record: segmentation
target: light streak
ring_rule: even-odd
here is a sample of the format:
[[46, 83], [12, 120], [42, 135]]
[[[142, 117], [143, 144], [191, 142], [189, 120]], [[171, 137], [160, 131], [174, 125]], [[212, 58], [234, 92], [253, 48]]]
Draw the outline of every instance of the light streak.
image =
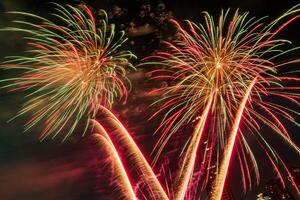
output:
[[111, 162], [115, 163], [114, 164], [114, 175], [118, 180], [117, 185], [118, 183], [118, 189], [120, 189], [122, 193], [123, 197], [123, 199], [130, 200], [137, 200], [133, 189], [126, 171], [119, 156], [119, 155], [110, 139], [106, 137], [108, 136], [106, 132], [102, 132], [100, 133], [94, 134], [92, 135], [94, 139], [98, 142], [101, 147], [102, 148], [106, 148], [109, 153], [111, 158]]
[[193, 173], [196, 159], [197, 151], [201, 141], [203, 132], [206, 124], [208, 115], [211, 108], [213, 97], [215, 94], [213, 93], [209, 98], [208, 103], [204, 110], [200, 119], [196, 126], [192, 135], [192, 138], [185, 152], [184, 158], [182, 163], [181, 164], [180, 169], [177, 175], [176, 181], [176, 185], [174, 188], [175, 192], [174, 196], [174, 200], [183, 200], [185, 196], [187, 189], [189, 183], [190, 183]]
[[236, 115], [235, 118], [226, 147], [224, 151], [224, 154], [221, 163], [220, 168], [213, 185], [212, 198], [210, 199], [215, 200], [221, 200], [225, 183], [226, 178], [228, 174], [229, 165], [232, 158], [232, 154], [234, 149], [234, 145], [238, 134], [239, 128], [243, 114], [247, 101], [249, 101], [249, 98], [252, 90], [257, 81], [256, 77], [251, 83], [245, 94], [245, 95], [242, 100]]
[[156, 199], [167, 200], [169, 199], [163, 188], [143, 154], [139, 148], [136, 144], [131, 136], [126, 129], [122, 124], [109, 110], [102, 106], [98, 106], [97, 112], [98, 110], [97, 121], [93, 120], [92, 123], [96, 124], [100, 122], [110, 132], [108, 132], [113, 143], [118, 145], [114, 145], [117, 149], [123, 149], [123, 153], [125, 154], [127, 159], [122, 161], [124, 163], [130, 163], [138, 173], [140, 178], [150, 190], [152, 194], [151, 198]]

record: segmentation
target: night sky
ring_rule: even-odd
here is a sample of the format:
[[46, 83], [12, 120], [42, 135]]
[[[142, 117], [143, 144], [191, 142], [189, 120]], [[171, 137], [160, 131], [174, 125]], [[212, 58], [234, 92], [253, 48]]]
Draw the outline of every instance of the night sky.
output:
[[[68, 200], [105, 199], [105, 193], [109, 193], [101, 181], [101, 175], [96, 177], [95, 173], [100, 173], [97, 168], [97, 163], [104, 159], [95, 149], [87, 137], [81, 137], [80, 133], [76, 133], [62, 144], [60, 138], [50, 139], [40, 142], [38, 138], [41, 128], [37, 127], [30, 131], [23, 134], [23, 124], [30, 116], [20, 117], [9, 123], [6, 122], [15, 115], [21, 107], [24, 100], [23, 92], [13, 92], [9, 93], [5, 90], [0, 90], [0, 200], [57, 200], [64, 199]], [[149, 158], [154, 142], [159, 137], [151, 135], [160, 122], [157, 120], [147, 121], [156, 108], [148, 106], [156, 100], [148, 94], [152, 89], [163, 87], [165, 83], [158, 83], [147, 80], [147, 72], [152, 69], [143, 68], [135, 72], [131, 72], [129, 76], [133, 84], [127, 104], [116, 104], [112, 109], [132, 134], [137, 143]], [[277, 3], [271, 0], [173, 0], [163, 1], [166, 8], [175, 18], [181, 20], [188, 19], [199, 21], [202, 11], [207, 11], [217, 16], [221, 9], [230, 8], [234, 11], [237, 7], [242, 11], [250, 11], [250, 16], [270, 16], [270, 19], [274, 19], [300, 1], [294, 0], [288, 0]], [[21, 11], [32, 12], [48, 18], [53, 11], [52, 6], [49, 2], [54, 2], [76, 5], [80, 0], [0, 0], [0, 29], [10, 25], [15, 16], [5, 13], [9, 11]], [[113, 11], [115, 5], [126, 9], [128, 13], [126, 18], [118, 19], [113, 19], [120, 29], [128, 29], [130, 22], [134, 21], [137, 25], [144, 22], [135, 20], [141, 6], [149, 3], [154, 7], [158, 5], [159, 1], [119, 0], [90, 0], [85, 2], [95, 10], [103, 8], [109, 12]], [[236, 199], [254, 200], [258, 193], [263, 192], [265, 183], [275, 176], [271, 169], [270, 165], [264, 162], [265, 158], [259, 156], [261, 152], [257, 151], [257, 156], [260, 161], [262, 178], [261, 184], [245, 195], [241, 194], [242, 188], [239, 173], [231, 173], [229, 177], [230, 188]], [[168, 38], [171, 33], [166, 33], [162, 31], [145, 36], [129, 36], [128, 48], [132, 50], [139, 58], [134, 62], [139, 64], [139, 59], [149, 55], [161, 47], [160, 40]], [[0, 61], [3, 61], [5, 56], [22, 54], [26, 47], [21, 39], [22, 33], [0, 32]], [[277, 148], [289, 167], [300, 167], [300, 160], [298, 156], [276, 137], [271, 141]], [[294, 46], [300, 45], [300, 19], [286, 28], [280, 35], [292, 41]], [[299, 128], [288, 127], [296, 144], [300, 145]], [[9, 77], [11, 72], [0, 70], [0, 79]], [[239, 171], [236, 166], [232, 166], [233, 172]], [[159, 25], [158, 30], [165, 30], [163, 25]], [[293, 56], [300, 56], [299, 52]]]

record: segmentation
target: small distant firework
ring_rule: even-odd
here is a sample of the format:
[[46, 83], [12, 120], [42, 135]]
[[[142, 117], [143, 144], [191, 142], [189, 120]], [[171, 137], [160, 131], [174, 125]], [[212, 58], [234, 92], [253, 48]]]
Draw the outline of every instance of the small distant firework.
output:
[[[160, 52], [147, 63], [158, 65], [162, 68], [153, 72], [155, 78], [171, 80], [171, 86], [163, 89], [165, 96], [155, 103], [162, 103], [161, 107], [153, 116], [163, 112], [166, 113], [159, 128], [163, 133], [156, 145], [158, 157], [169, 140], [180, 128], [187, 124], [197, 123], [192, 134], [186, 142], [182, 151], [183, 156], [179, 172], [174, 184], [174, 199], [184, 199], [188, 193], [190, 197], [189, 186], [198, 185], [203, 190], [207, 185], [211, 168], [216, 167], [216, 174], [215, 182], [211, 185], [212, 191], [212, 199], [221, 199], [223, 189], [233, 151], [235, 145], [240, 165], [245, 190], [252, 187], [251, 168], [253, 170], [257, 184], [259, 180], [259, 167], [248, 142], [249, 138], [256, 135], [256, 141], [266, 154], [279, 177], [282, 177], [282, 173], [279, 169], [280, 165], [286, 173], [290, 174], [282, 160], [276, 152], [276, 148], [267, 143], [267, 138], [261, 129], [261, 122], [273, 130], [299, 154], [300, 150], [293, 142], [284, 124], [288, 121], [297, 126], [295, 116], [299, 115], [299, 86], [295, 86], [300, 80], [297, 76], [297, 70], [293, 70], [294, 64], [299, 62], [300, 60], [281, 61], [282, 56], [300, 48], [298, 47], [286, 50], [282, 46], [290, 43], [290, 41], [274, 38], [286, 25], [299, 18], [299, 5], [297, 5], [269, 24], [263, 23], [264, 18], [249, 18], [248, 13], [240, 14], [237, 10], [231, 19], [227, 19], [230, 11], [222, 12], [218, 20], [214, 20], [212, 16], [204, 12], [205, 23], [197, 25], [191, 21], [187, 21], [187, 30], [173, 19], [173, 23], [178, 30], [178, 39], [173, 42], [164, 42], [170, 51]], [[191, 178], [197, 165], [200, 169], [200, 177], [196, 180]], [[279, 23], [289, 17], [283, 25]], [[196, 164], [196, 154], [200, 162]], [[254, 168], [248, 167], [250, 162]], [[284, 100], [278, 101], [278, 97]]]
[[23, 37], [28, 41], [29, 49], [24, 56], [17, 56], [9, 57], [7, 61], [2, 64], [3, 68], [11, 70], [19, 70], [23, 72], [22, 76], [8, 79], [1, 81], [6, 83], [5, 88], [12, 88], [12, 90], [23, 90], [29, 93], [25, 98], [29, 99], [16, 117], [28, 113], [33, 114], [32, 118], [26, 125], [26, 131], [37, 124], [44, 123], [45, 127], [41, 136], [41, 140], [49, 136], [53, 138], [63, 130], [67, 130], [64, 139], [73, 133], [75, 129], [81, 121], [85, 120], [88, 125], [88, 120], [95, 118], [95, 106], [101, 104], [109, 109], [117, 98], [126, 100], [127, 96], [127, 86], [129, 82], [126, 76], [126, 69], [134, 68], [128, 59], [136, 57], [129, 51], [125, 51], [119, 50], [123, 43], [127, 40], [124, 36], [124, 32], [115, 33], [115, 25], [108, 24], [106, 12], [101, 10], [103, 18], [99, 21], [95, 19], [91, 10], [84, 5], [77, 8], [69, 5], [65, 7], [55, 4], [56, 13], [52, 14], [56, 18], [54, 22], [33, 14], [21, 12], [11, 12], [15, 14], [31, 17], [40, 23], [14, 20], [17, 25], [24, 28], [11, 27], [3, 29], [9, 31], [22, 31], [30, 36]]

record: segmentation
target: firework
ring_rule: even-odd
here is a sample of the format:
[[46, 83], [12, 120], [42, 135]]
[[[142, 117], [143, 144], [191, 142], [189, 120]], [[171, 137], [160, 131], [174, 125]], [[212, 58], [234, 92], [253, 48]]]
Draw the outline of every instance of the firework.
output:
[[120, 158], [118, 153], [115, 148], [107, 133], [106, 132], [100, 124], [98, 124], [98, 130], [101, 130], [101, 134], [95, 134], [93, 135], [94, 139], [98, 142], [100, 147], [103, 148], [107, 149], [108, 154], [109, 153], [114, 170], [113, 174], [117, 177], [117, 181], [118, 187], [121, 191], [122, 197], [122, 199], [132, 200], [136, 200], [137, 198], [136, 197], [128, 176]]
[[237, 115], [235, 119], [235, 122], [233, 123], [232, 132], [229, 136], [228, 143], [226, 148], [224, 152], [224, 157], [221, 164], [219, 174], [216, 178], [215, 183], [214, 185], [213, 183], [214, 189], [212, 199], [221, 199], [224, 186], [230, 160], [232, 156], [233, 149], [235, 141], [236, 140], [239, 127], [241, 121], [242, 115], [246, 106], [246, 104], [250, 96], [250, 94], [256, 82], [256, 78], [255, 78], [249, 87], [242, 101], [238, 110]]
[[[229, 21], [230, 11], [222, 12], [219, 19], [215, 21], [213, 17], [204, 11], [204, 24], [197, 25], [191, 21], [187, 21], [187, 30], [177, 22], [172, 20], [178, 31], [178, 39], [172, 42], [164, 42], [170, 51], [157, 53], [149, 64], [156, 64], [163, 68], [153, 72], [156, 79], [171, 79], [171, 85], [163, 90], [166, 95], [155, 104], [162, 103], [161, 107], [153, 116], [163, 112], [166, 113], [158, 130], [162, 131], [162, 135], [156, 145], [157, 153], [156, 160], [171, 137], [182, 127], [197, 121], [193, 133], [187, 141], [182, 151], [183, 157], [174, 187], [174, 199], [183, 199], [187, 193], [189, 183], [196, 186], [200, 182], [203, 190], [208, 182], [211, 167], [216, 167], [217, 176], [213, 185], [213, 199], [220, 199], [227, 175], [234, 144], [238, 143], [236, 151], [240, 159], [240, 166], [244, 182], [245, 191], [248, 184], [251, 189], [252, 182], [249, 164], [245, 156], [250, 156], [250, 162], [253, 166], [256, 182], [259, 183], [259, 171], [257, 162], [247, 140], [254, 135], [269, 159], [279, 177], [283, 176], [275, 163], [285, 166], [274, 147], [267, 143], [265, 135], [260, 132], [261, 127], [260, 122], [268, 126], [293, 148], [299, 153], [299, 149], [293, 142], [284, 124], [288, 121], [299, 127], [293, 115], [300, 115], [293, 106], [299, 107], [299, 87], [290, 85], [300, 80], [291, 69], [299, 60], [280, 62], [279, 57], [298, 49], [298, 47], [284, 51], [282, 46], [290, 43], [290, 41], [281, 39], [274, 39], [278, 32], [283, 29], [286, 25], [299, 18], [299, 5], [297, 5], [269, 24], [263, 23], [264, 18], [250, 18], [248, 13], [240, 14], [237, 10]], [[192, 177], [196, 164], [196, 153], [199, 160], [200, 172], [200, 178], [193, 182]], [[290, 103], [274, 102], [270, 101], [279, 97]], [[279, 23], [289, 17], [283, 25]], [[291, 72], [283, 74], [282, 70]], [[289, 174], [288, 169], [284, 167], [285, 171]], [[222, 162], [219, 168], [220, 159]]]
[[[6, 69], [19, 69], [24, 71], [23, 76], [4, 80], [1, 81], [6, 83], [5, 88], [14, 88], [11, 90], [22, 90], [29, 91], [27, 103], [17, 116], [34, 112], [34, 116], [26, 125], [26, 130], [42, 122], [46, 123], [41, 139], [50, 136], [54, 137], [64, 130], [70, 128], [64, 138], [65, 139], [72, 133], [81, 121], [86, 121], [84, 133], [91, 124], [93, 128], [90, 133], [99, 133], [92, 135], [110, 156], [118, 182], [118, 187], [125, 199], [136, 199], [136, 194], [123, 163], [126, 162], [119, 157], [120, 151], [127, 152], [129, 159], [140, 175], [139, 179], [147, 185], [154, 199], [168, 199], [156, 176], [130, 135], [120, 122], [109, 110], [114, 102], [118, 98], [126, 101], [127, 95], [126, 83], [130, 83], [126, 76], [126, 70], [130, 68], [135, 69], [128, 59], [136, 57], [130, 52], [118, 50], [127, 39], [123, 37], [125, 32], [120, 32], [120, 36], [116, 36], [114, 24], [108, 24], [106, 12], [102, 11], [103, 18], [97, 23], [90, 9], [84, 5], [78, 8], [71, 6], [65, 7], [55, 4], [57, 13], [53, 14], [60, 22], [56, 23], [32, 14], [15, 12], [13, 13], [28, 16], [41, 21], [39, 25], [23, 21], [14, 21], [18, 24], [28, 26], [28, 28], [5, 28], [9, 31], [20, 31], [30, 34], [26, 38], [31, 48], [26, 56], [12, 57], [2, 65]], [[96, 119], [96, 115], [102, 119], [112, 130], [108, 133]], [[118, 141], [112, 139], [114, 134], [118, 135]], [[126, 148], [120, 150], [120, 146]]]
[[[149, 190], [152, 199], [157, 199], [168, 200], [168, 197], [144, 156], [143, 154], [125, 128], [121, 123], [109, 110], [102, 106], [99, 106], [97, 110], [98, 111], [97, 120], [91, 120], [92, 127], [94, 127], [93, 132], [102, 134], [107, 135], [105, 129], [98, 123], [100, 122], [109, 132], [114, 134], [110, 134], [111, 144], [116, 148], [118, 152], [122, 151], [125, 155], [126, 159], [122, 160], [122, 163], [129, 163], [135, 170], [138, 174], [139, 180], [143, 182]], [[113, 145], [118, 143], [118, 146]]]
[[44, 139], [48, 136], [54, 137], [63, 130], [68, 130], [64, 138], [65, 139], [74, 132], [79, 123], [85, 119], [87, 129], [88, 119], [95, 118], [95, 106], [100, 104], [108, 108], [110, 108], [116, 99], [126, 100], [127, 96], [127, 86], [129, 82], [126, 76], [126, 70], [135, 68], [128, 60], [135, 57], [131, 52], [119, 50], [123, 43], [127, 40], [124, 36], [124, 32], [116, 33], [114, 24], [108, 24], [106, 12], [102, 10], [103, 16], [100, 20], [96, 20], [91, 10], [87, 7], [83, 5], [78, 8], [69, 5], [65, 7], [55, 4], [56, 13], [52, 14], [56, 18], [54, 22], [33, 14], [21, 12], [13, 12], [13, 14], [17, 14], [32, 18], [39, 23], [35, 23], [24, 21], [13, 21], [18, 25], [25, 28], [6, 28], [3, 30], [12, 31], [20, 31], [29, 35], [24, 38], [28, 41], [29, 49], [24, 56], [19, 56], [9, 57], [8, 61], [2, 64], [3, 68], [11, 70], [21, 70], [23, 75], [1, 81], [6, 83], [5, 88], [12, 88], [12, 90], [23, 90], [28, 92], [27, 101], [16, 117], [29, 113], [33, 113], [34, 115], [31, 120], [27, 122], [25, 131], [38, 124], [42, 123], [46, 124], [40, 139]]

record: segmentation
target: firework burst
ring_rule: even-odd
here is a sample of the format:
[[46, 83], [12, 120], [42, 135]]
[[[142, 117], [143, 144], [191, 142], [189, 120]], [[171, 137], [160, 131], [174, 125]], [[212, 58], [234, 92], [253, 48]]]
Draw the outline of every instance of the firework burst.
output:
[[40, 139], [44, 139], [48, 136], [54, 137], [63, 130], [68, 130], [64, 138], [65, 139], [71, 134], [82, 120], [85, 118], [88, 125], [88, 120], [95, 117], [95, 106], [99, 104], [104, 106], [110, 108], [116, 99], [121, 99], [126, 100], [127, 96], [127, 86], [129, 82], [126, 76], [126, 70], [134, 67], [128, 60], [135, 57], [131, 52], [119, 50], [123, 43], [127, 40], [124, 36], [124, 32], [116, 34], [114, 24], [108, 24], [106, 12], [102, 11], [104, 17], [99, 21], [96, 20], [91, 10], [84, 5], [78, 8], [71, 6], [65, 7], [55, 4], [56, 13], [52, 14], [56, 18], [54, 22], [33, 14], [20, 12], [14, 12], [12, 13], [32, 18], [40, 23], [35, 23], [23, 21], [13, 21], [18, 25], [25, 28], [9, 28], [3, 29], [9, 31], [20, 31], [29, 35], [24, 38], [28, 41], [29, 49], [24, 56], [19, 56], [9, 57], [8, 61], [2, 64], [4, 69], [15, 70], [20, 70], [24, 73], [18, 77], [8, 79], [1, 81], [6, 83], [5, 88], [14, 88], [11, 90], [23, 90], [30, 93], [25, 97], [29, 99], [24, 105], [16, 117], [29, 113], [35, 114], [30, 121], [26, 124], [26, 130], [42, 122], [46, 125]]
[[[25, 15], [41, 22], [39, 24], [22, 21], [13, 21], [20, 26], [25, 26], [29, 28], [6, 28], [5, 31], [20, 31], [29, 34], [26, 38], [31, 47], [26, 56], [9, 57], [9, 60], [2, 64], [3, 68], [11, 70], [23, 70], [23, 76], [2, 80], [5, 84], [4, 88], [12, 88], [12, 90], [22, 90], [29, 91], [27, 102], [16, 117], [29, 113], [34, 113], [33, 117], [26, 125], [26, 130], [43, 122], [45, 126], [41, 139], [50, 136], [54, 137], [64, 130], [68, 130], [65, 139], [72, 134], [81, 121], [86, 121], [84, 133], [88, 130], [96, 141], [100, 144], [103, 151], [109, 155], [117, 184], [117, 188], [121, 193], [123, 199], [136, 199], [137, 190], [135, 191], [134, 184], [130, 182], [130, 177], [124, 163], [132, 166], [138, 173], [138, 180], [147, 186], [152, 199], [168, 199], [168, 198], [151, 167], [130, 135], [124, 127], [109, 110], [117, 98], [126, 101], [127, 95], [127, 87], [130, 83], [126, 76], [126, 69], [135, 69], [128, 59], [136, 57], [129, 51], [118, 50], [126, 40], [122, 31], [117, 37], [114, 24], [108, 24], [106, 12], [102, 11], [103, 18], [99, 21], [95, 19], [91, 10], [84, 5], [78, 8], [71, 6], [62, 6], [55, 4], [57, 12], [52, 15], [56, 18], [57, 23], [35, 15], [27, 13], [13, 12], [15, 14]], [[104, 122], [111, 132], [106, 131], [98, 121]], [[130, 163], [121, 159], [120, 154], [124, 154]]]
[[[240, 14], [237, 10], [229, 20], [229, 10], [222, 13], [217, 21], [209, 14], [204, 11], [204, 23], [197, 25], [191, 21], [187, 21], [187, 30], [176, 21], [172, 21], [178, 31], [178, 39], [173, 42], [166, 42], [169, 51], [159, 53], [153, 57], [154, 61], [148, 63], [162, 66], [162, 68], [153, 72], [155, 78], [172, 80], [172, 85], [164, 89], [165, 97], [155, 103], [162, 103], [161, 107], [153, 116], [163, 112], [166, 113], [159, 128], [163, 133], [156, 145], [157, 151], [157, 158], [171, 137], [182, 127], [187, 124], [196, 123], [193, 133], [184, 145], [182, 152], [183, 156], [179, 172], [174, 184], [174, 199], [184, 199], [188, 192], [190, 186], [206, 188], [209, 178], [210, 170], [215, 166], [217, 175], [214, 184], [209, 186], [213, 189], [212, 199], [220, 199], [228, 172], [229, 165], [234, 145], [236, 144], [245, 190], [252, 187], [251, 170], [255, 175], [256, 182], [259, 183], [259, 168], [253, 152], [248, 142], [253, 134], [269, 159], [279, 177], [283, 177], [278, 166], [282, 165], [284, 170], [290, 174], [273, 146], [267, 143], [267, 139], [261, 129], [261, 122], [269, 127], [299, 153], [299, 149], [293, 142], [285, 125], [286, 120], [299, 127], [294, 117], [300, 115], [295, 106], [299, 107], [299, 87], [290, 85], [298, 82], [297, 71], [293, 69], [295, 63], [299, 63], [300, 60], [280, 61], [280, 57], [300, 48], [284, 50], [283, 46], [291, 42], [283, 39], [276, 39], [277, 34], [288, 24], [299, 18], [299, 5], [297, 5], [269, 24], [263, 23], [264, 18], [250, 18], [248, 13]], [[200, 177], [195, 181], [191, 181], [195, 166], [200, 167]], [[284, 101], [272, 101], [281, 97]], [[248, 164], [252, 164], [254, 171], [250, 168]], [[199, 164], [195, 161], [198, 156]], [[282, 25], [282, 20], [287, 20]]]

